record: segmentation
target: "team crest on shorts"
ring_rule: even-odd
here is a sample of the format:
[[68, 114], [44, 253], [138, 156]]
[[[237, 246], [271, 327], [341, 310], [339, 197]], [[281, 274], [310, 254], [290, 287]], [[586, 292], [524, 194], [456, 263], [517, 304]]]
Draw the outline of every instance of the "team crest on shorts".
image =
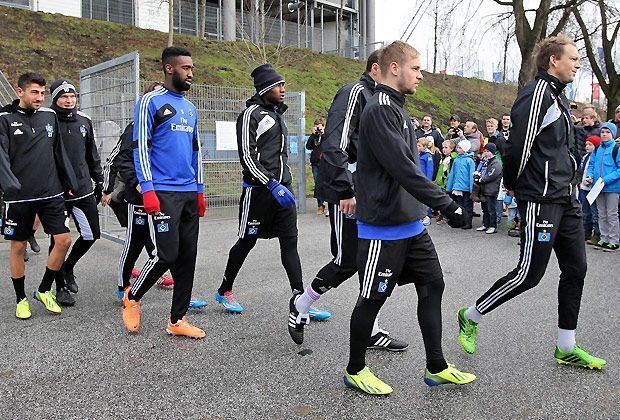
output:
[[258, 234], [258, 228], [256, 227], [249, 227], [248, 230], [248, 235], [255, 236]]
[[379, 293], [383, 293], [384, 292], [387, 290], [387, 282], [379, 282], [378, 287], [377, 289]]
[[541, 242], [550, 242], [551, 237], [551, 233], [546, 231], [546, 230], [541, 231], [543, 232], [538, 232], [538, 241]]
[[161, 223], [157, 225], [157, 230], [160, 234], [161, 233], [169, 232], [169, 224], [167, 223]]
[[10, 226], [6, 226], [4, 229], [4, 235], [11, 236], [14, 234], [14, 228]]
[[138, 225], [144, 225], [145, 223], [144, 218], [142, 217], [137, 217], [135, 220], [135, 224]]
[[48, 123], [45, 127], [48, 136], [50, 139], [53, 135], [54, 130], [52, 125]]

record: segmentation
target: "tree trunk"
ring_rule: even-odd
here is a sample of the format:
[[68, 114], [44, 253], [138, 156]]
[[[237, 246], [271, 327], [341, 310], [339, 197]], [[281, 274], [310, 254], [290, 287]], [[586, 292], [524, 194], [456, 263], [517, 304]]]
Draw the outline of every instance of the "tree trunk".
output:
[[438, 47], [438, 39], [437, 41], [438, 34], [438, 2], [437, 2], [435, 6], [434, 21], [434, 39], [433, 60], [433, 73], [436, 73], [437, 69], [436, 68], [437, 61]]
[[205, 38], [206, 20], [206, 0], [200, 0], [199, 7], [199, 27], [198, 31], [197, 36], [201, 39]]
[[173, 44], [174, 32], [174, 7], [173, 0], [168, 0], [169, 8], [169, 26], [168, 41], [167, 46], [172, 46]]
[[615, 120], [615, 110], [620, 104], [620, 80], [616, 79], [615, 83], [610, 86], [610, 94], [607, 98], [607, 107], [606, 120]]

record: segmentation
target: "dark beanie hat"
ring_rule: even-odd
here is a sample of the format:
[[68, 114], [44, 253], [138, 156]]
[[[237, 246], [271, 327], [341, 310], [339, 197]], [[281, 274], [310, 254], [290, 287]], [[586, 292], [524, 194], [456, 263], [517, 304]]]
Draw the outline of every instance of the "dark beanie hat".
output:
[[495, 144], [490, 142], [486, 144], [484, 148], [485, 150], [490, 152], [492, 153], [496, 153], [497, 149]]
[[50, 87], [50, 90], [52, 98], [52, 102], [54, 105], [59, 97], [66, 93], [72, 93], [76, 94], [76, 89], [74, 85], [70, 81], [63, 79], [58, 79], [53, 82]]
[[270, 63], [266, 63], [256, 68], [252, 71], [251, 76], [254, 80], [254, 85], [258, 94], [263, 95], [264, 94], [274, 87], [280, 84], [285, 82], [284, 78], [279, 74], [276, 71]]

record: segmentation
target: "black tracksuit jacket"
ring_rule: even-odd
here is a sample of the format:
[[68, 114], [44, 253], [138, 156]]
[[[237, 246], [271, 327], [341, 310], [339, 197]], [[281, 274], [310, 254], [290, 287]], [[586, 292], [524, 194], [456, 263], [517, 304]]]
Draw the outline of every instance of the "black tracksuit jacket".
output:
[[107, 179], [104, 183], [106, 193], [111, 193], [114, 189], [115, 178], [113, 174], [117, 172], [125, 185], [124, 198], [127, 202], [136, 205], [143, 206], [142, 194], [138, 192], [136, 188], [139, 184], [135, 170], [133, 152], [134, 148], [133, 143], [133, 128], [134, 124], [132, 121], [125, 129], [120, 138], [117, 144], [111, 153], [109, 159], [111, 159], [109, 175], [106, 175]]
[[359, 125], [362, 112], [368, 101], [375, 92], [375, 82], [368, 73], [364, 73], [360, 79], [341, 88], [337, 93], [333, 100], [329, 110], [322, 145], [322, 159], [320, 165], [316, 191], [315, 195], [332, 204], [339, 204], [340, 200], [355, 197], [355, 191], [353, 175], [348, 169], [349, 165], [357, 163], [357, 153], [359, 133]]
[[19, 108], [15, 103], [14, 112], [0, 113], [0, 189], [4, 191], [4, 202], [11, 202], [30, 201], [58, 196], [65, 192], [70, 190], [74, 192], [78, 190], [78, 185], [73, 168], [64, 147], [64, 143], [55, 112], [51, 109], [42, 107], [38, 110], [26, 110]]
[[236, 126], [238, 150], [240, 161], [243, 168], [243, 181], [249, 185], [264, 186], [275, 180], [288, 187], [292, 181], [291, 173], [287, 164], [288, 158], [288, 135], [287, 128], [282, 115], [288, 107], [284, 104], [274, 107], [264, 102], [260, 95], [256, 94], [246, 102], [247, 108], [239, 115]]
[[91, 119], [88, 115], [76, 109], [69, 111], [52, 106], [56, 112], [59, 122], [59, 127], [63, 139], [63, 143], [70, 161], [74, 170], [78, 184], [77, 189], [73, 191], [73, 196], [64, 196], [68, 200], [74, 200], [93, 194], [93, 189], [92, 180], [100, 188], [102, 188], [103, 178], [100, 158], [97, 149], [94, 136], [94, 132]]
[[514, 191], [517, 200], [545, 203], [565, 203], [577, 194], [577, 179], [576, 174], [578, 166], [574, 156], [574, 136], [568, 101], [562, 92], [566, 85], [545, 71], [539, 70], [534, 81], [529, 83], [520, 91], [511, 111], [511, 129], [503, 160], [503, 174], [505, 188]]
[[357, 153], [357, 218], [362, 222], [375, 225], [392, 225], [405, 223], [421, 219], [426, 215], [426, 206], [443, 211], [447, 210], [453, 200], [446, 194], [420, 170], [416, 139], [410, 116], [404, 106], [405, 96], [388, 86], [379, 84], [376, 88], [376, 93], [368, 102], [361, 116], [359, 143]]

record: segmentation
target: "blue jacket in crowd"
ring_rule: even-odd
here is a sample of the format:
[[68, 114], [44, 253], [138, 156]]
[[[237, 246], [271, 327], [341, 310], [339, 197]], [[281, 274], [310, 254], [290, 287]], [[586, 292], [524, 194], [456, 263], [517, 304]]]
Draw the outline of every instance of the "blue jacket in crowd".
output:
[[433, 180], [434, 169], [434, 165], [433, 156], [430, 152], [424, 151], [419, 155], [420, 167], [421, 171], [424, 173], [429, 180]]
[[446, 191], [448, 192], [455, 191], [472, 192], [474, 182], [473, 181], [473, 175], [475, 170], [474, 155], [473, 151], [467, 153], [458, 155], [454, 161], [446, 186]]
[[[615, 143], [614, 140], [609, 140], [601, 143], [601, 144], [592, 154], [588, 167], [587, 176], [593, 178], [593, 185], [601, 176], [605, 185], [602, 192], [609, 193], [620, 193], [620, 152], [619, 152], [615, 162], [612, 155]], [[602, 173], [601, 170], [601, 162], [602, 164]]]

